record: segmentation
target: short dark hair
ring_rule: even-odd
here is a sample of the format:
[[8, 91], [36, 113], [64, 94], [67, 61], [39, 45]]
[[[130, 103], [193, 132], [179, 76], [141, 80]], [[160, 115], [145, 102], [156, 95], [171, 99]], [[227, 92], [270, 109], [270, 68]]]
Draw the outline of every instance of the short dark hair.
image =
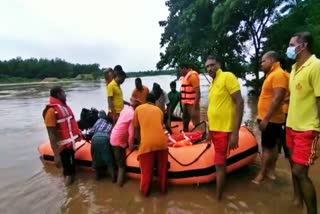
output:
[[307, 43], [306, 49], [311, 53], [313, 52], [313, 44], [314, 42], [312, 34], [310, 32], [304, 31], [306, 32], [299, 32], [294, 34], [294, 37], [297, 37], [300, 44], [301, 43]]
[[64, 91], [62, 87], [60, 86], [55, 86], [51, 88], [50, 91], [50, 96], [56, 98], [58, 98], [58, 95], [62, 92]]
[[225, 67], [224, 66], [224, 62], [223, 59], [219, 56], [213, 55], [209, 55], [207, 58], [207, 60], [214, 60], [219, 63], [221, 68]]
[[115, 77], [116, 76], [122, 78], [124, 78], [124, 80], [127, 76], [125, 72], [121, 70], [122, 71], [116, 71]]
[[142, 83], [142, 82], [141, 78], [137, 77], [135, 80], [135, 82], [139, 82]]
[[155, 103], [156, 101], [156, 99], [154, 94], [153, 93], [149, 93], [147, 96], [146, 100], [148, 101], [146, 102]]
[[275, 61], [280, 61], [280, 57], [278, 53], [275, 51], [269, 51], [264, 54], [269, 57], [270, 58], [271, 58]]
[[116, 65], [114, 68], [115, 71], [120, 72], [118, 71], [123, 71], [122, 66], [120, 65]]
[[170, 87], [176, 87], [176, 83], [177, 82], [174, 81], [170, 82]]
[[181, 62], [179, 66], [182, 70], [182, 68], [188, 68], [186, 69], [193, 67], [189, 64], [191, 63], [182, 62], [182, 64]]

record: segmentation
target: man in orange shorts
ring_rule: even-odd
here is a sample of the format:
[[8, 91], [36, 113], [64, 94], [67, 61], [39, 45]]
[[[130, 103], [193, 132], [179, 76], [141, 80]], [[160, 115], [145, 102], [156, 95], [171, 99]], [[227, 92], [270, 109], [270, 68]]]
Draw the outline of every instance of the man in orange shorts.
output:
[[221, 70], [222, 60], [214, 56], [209, 56], [205, 64], [208, 73], [213, 79], [209, 92], [208, 101], [209, 102], [207, 115], [209, 124], [210, 136], [215, 148], [215, 163], [217, 175], [217, 196], [218, 200], [221, 200], [226, 176], [226, 159], [229, 149], [236, 149], [238, 146], [239, 134], [239, 129], [241, 124], [243, 113], [243, 100], [241, 94], [239, 82], [233, 73], [229, 72], [225, 72]]
[[304, 202], [307, 208], [308, 214], [312, 213], [317, 214], [317, 205], [316, 192], [313, 184], [308, 175], [308, 170], [310, 166], [318, 156], [319, 152], [320, 112], [320, 61], [316, 56], [312, 54], [313, 40], [312, 35], [308, 32], [301, 32], [296, 34], [290, 39], [289, 46], [286, 53], [288, 58], [293, 59], [297, 62], [293, 65], [289, 81], [290, 97], [290, 103], [288, 112], [286, 136], [287, 138], [287, 145], [290, 151], [291, 157], [291, 164], [294, 192], [294, 203], [302, 208]]

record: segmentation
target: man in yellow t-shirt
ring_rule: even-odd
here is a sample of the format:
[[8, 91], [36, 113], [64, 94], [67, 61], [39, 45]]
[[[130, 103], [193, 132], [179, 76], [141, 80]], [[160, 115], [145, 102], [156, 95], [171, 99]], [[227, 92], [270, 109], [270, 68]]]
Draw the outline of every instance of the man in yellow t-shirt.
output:
[[283, 70], [280, 65], [278, 54], [274, 51], [269, 51], [262, 56], [261, 65], [262, 70], [266, 73], [266, 77], [263, 83], [261, 92], [258, 103], [258, 118], [259, 128], [261, 132], [262, 158], [261, 169], [256, 177], [252, 182], [258, 184], [267, 176], [274, 181], [275, 178], [275, 168], [278, 155], [278, 149], [277, 144], [281, 142], [283, 124], [285, 123], [285, 115], [282, 109], [282, 103], [288, 88], [288, 80]]
[[162, 193], [166, 193], [167, 189], [167, 177], [168, 169], [167, 165], [168, 161], [168, 147], [165, 134], [164, 135], [163, 125], [164, 115], [161, 109], [155, 105], [156, 99], [154, 95], [151, 92], [147, 97], [147, 103], [141, 105], [136, 108], [134, 114], [134, 122], [135, 132], [138, 139], [140, 139], [140, 142], [138, 154], [138, 158], [140, 163], [141, 175], [140, 190], [145, 196], [149, 196], [152, 181], [153, 177], [153, 172], [156, 165], [158, 173], [158, 179]]
[[222, 194], [225, 182], [226, 172], [226, 158], [228, 153], [228, 149], [234, 149], [238, 148], [239, 134], [239, 129], [241, 124], [243, 113], [243, 100], [241, 94], [239, 82], [233, 73], [229, 72], [223, 72], [221, 69], [222, 60], [215, 56], [209, 56], [205, 64], [208, 73], [213, 79], [209, 92], [208, 101], [209, 102], [207, 115], [209, 124], [210, 136], [215, 148], [215, 163], [217, 174], [217, 197], [219, 201], [222, 197]]
[[288, 58], [295, 60], [290, 76], [289, 84], [290, 94], [290, 103], [288, 113], [286, 135], [287, 147], [289, 148], [291, 156], [292, 177], [294, 186], [294, 203], [302, 208], [305, 201], [308, 213], [317, 213], [317, 204], [315, 188], [311, 180], [308, 175], [308, 171], [310, 166], [319, 155], [320, 133], [320, 61], [316, 56], [312, 54], [313, 42], [313, 36], [308, 32], [301, 32], [296, 34], [290, 39], [289, 46], [286, 53]]
[[115, 74], [115, 78], [108, 84], [107, 89], [108, 100], [109, 110], [109, 116], [113, 118], [113, 123], [115, 124], [118, 118], [120, 113], [123, 108], [124, 104], [129, 104], [129, 103], [124, 101], [123, 99], [123, 95], [122, 90], [120, 86], [125, 80], [126, 76], [126, 73], [121, 69], [122, 70], [117, 70]]

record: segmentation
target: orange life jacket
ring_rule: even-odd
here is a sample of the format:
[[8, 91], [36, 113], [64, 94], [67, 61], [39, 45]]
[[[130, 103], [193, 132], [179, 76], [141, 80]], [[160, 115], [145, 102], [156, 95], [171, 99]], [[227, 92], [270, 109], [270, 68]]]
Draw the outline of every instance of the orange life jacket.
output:
[[81, 132], [75, 119], [72, 111], [69, 106], [63, 103], [59, 100], [55, 98], [51, 97], [50, 96], [50, 101], [48, 105], [46, 107], [43, 112], [43, 117], [45, 117], [46, 113], [49, 108], [54, 108], [57, 118], [57, 128], [58, 132], [59, 140], [57, 143], [60, 148], [69, 148], [73, 147], [74, 150], [76, 141], [80, 140]]
[[186, 76], [183, 77], [181, 87], [181, 103], [185, 104], [189, 104], [193, 105], [195, 103], [196, 93], [196, 92], [189, 81], [189, 77], [194, 74], [195, 74], [199, 81], [199, 74], [195, 71], [192, 70], [188, 72]]

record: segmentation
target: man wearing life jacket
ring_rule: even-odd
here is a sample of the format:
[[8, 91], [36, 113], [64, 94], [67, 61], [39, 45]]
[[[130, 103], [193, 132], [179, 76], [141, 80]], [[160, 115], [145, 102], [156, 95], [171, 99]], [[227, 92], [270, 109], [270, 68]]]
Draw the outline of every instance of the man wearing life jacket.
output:
[[50, 97], [49, 104], [45, 108], [43, 112], [43, 116], [46, 127], [48, 132], [49, 138], [54, 155], [54, 159], [55, 163], [58, 168], [62, 165], [63, 170], [63, 174], [65, 177], [65, 184], [67, 185], [71, 184], [74, 180], [75, 170], [75, 165], [74, 150], [76, 142], [81, 139], [81, 132], [74, 117], [73, 113], [69, 106], [66, 103], [66, 95], [63, 89], [59, 86], [54, 86], [50, 91]]
[[181, 64], [181, 76], [183, 77], [181, 87], [181, 101], [183, 109], [183, 128], [185, 132], [189, 131], [188, 129], [190, 120], [192, 121], [194, 125], [198, 124], [200, 121], [200, 105], [199, 103], [201, 94], [200, 93], [200, 81], [199, 74], [195, 71], [190, 68], [191, 67], [185, 64]]

